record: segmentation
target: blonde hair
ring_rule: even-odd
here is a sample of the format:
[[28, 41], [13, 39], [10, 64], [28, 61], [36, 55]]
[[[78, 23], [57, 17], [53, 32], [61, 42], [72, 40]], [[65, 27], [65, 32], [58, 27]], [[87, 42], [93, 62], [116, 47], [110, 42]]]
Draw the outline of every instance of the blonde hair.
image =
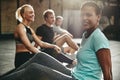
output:
[[23, 17], [22, 14], [23, 14], [26, 7], [34, 8], [32, 6], [28, 4], [25, 4], [23, 5], [16, 10], [15, 15], [16, 19], [21, 22], [23, 21]]

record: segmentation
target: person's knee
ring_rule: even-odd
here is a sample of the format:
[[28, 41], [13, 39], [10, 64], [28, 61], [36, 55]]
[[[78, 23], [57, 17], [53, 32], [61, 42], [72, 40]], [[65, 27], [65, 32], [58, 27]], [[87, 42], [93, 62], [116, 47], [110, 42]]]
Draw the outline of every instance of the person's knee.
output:
[[39, 79], [42, 75], [42, 69], [40, 64], [34, 63], [32, 63], [23, 70], [25, 70], [23, 74], [24, 79], [27, 80], [39, 80]]
[[36, 54], [35, 55], [33, 58], [33, 59], [38, 60], [42, 58], [45, 54], [44, 52], [40, 52]]
[[30, 70], [35, 71], [37, 70], [37, 68], [38, 64], [36, 63], [31, 63], [27, 68], [26, 66], [26, 71], [32, 71]]
[[31, 75], [35, 75], [34, 74], [38, 75], [43, 71], [41, 70], [45, 67], [41, 65], [36, 63], [31, 63], [30, 65], [25, 68], [25, 73], [27, 73]]
[[64, 34], [64, 37], [67, 39], [71, 39], [71, 38], [68, 34]]
[[69, 38], [69, 35], [65, 34], [63, 34], [61, 38], [63, 40], [65, 40]]

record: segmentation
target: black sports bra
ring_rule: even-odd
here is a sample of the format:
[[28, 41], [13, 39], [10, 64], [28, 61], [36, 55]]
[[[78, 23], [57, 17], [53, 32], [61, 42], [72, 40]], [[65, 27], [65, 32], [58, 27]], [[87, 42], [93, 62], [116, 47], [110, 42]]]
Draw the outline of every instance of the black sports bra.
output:
[[[30, 28], [29, 28], [23, 24], [25, 26], [26, 34], [30, 42], [32, 43], [34, 40], [32, 36], [32, 32], [31, 32]], [[19, 38], [14, 39], [16, 40], [16, 44], [22, 44], [23, 43], [21, 39]]]

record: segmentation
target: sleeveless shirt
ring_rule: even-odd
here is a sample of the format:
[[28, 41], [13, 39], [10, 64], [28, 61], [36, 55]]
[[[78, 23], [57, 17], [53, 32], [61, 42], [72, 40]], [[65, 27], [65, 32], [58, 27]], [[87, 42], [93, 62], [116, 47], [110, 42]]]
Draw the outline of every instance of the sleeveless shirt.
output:
[[[32, 36], [32, 32], [31, 32], [30, 28], [29, 28], [23, 24], [25, 26], [26, 34], [30, 42], [32, 43], [34, 40]], [[16, 42], [16, 44], [22, 44], [23, 43], [21, 39], [19, 38], [15, 38]]]

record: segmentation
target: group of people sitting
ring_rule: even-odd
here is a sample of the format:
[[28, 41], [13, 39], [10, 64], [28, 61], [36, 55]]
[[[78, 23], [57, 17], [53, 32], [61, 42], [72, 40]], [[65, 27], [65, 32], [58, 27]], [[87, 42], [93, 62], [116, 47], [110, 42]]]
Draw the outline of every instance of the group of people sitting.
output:
[[[40, 26], [36, 29], [36, 33], [35, 33], [39, 39], [40, 41], [47, 42], [47, 43], [55, 45], [64, 50], [64, 48], [62, 48], [62, 47], [65, 42], [71, 47], [75, 50], [79, 49], [78, 48], [77, 44], [73, 42], [72, 37], [72, 36], [68, 31], [61, 28], [60, 28], [62, 24], [62, 20], [63, 20], [61, 16], [56, 17], [56, 23], [54, 26], [55, 18], [55, 14], [53, 10], [51, 9], [47, 9], [49, 10], [45, 10], [43, 14], [44, 19], [45, 23]], [[44, 46], [46, 47], [40, 45], [35, 42], [35, 47], [38, 49], [37, 47], [40, 46], [40, 49], [39, 50], [48, 54], [57, 59], [61, 62], [65, 62], [71, 64], [72, 64], [73, 60], [61, 53], [64, 53], [64, 51], [60, 51], [59, 53], [55, 51], [55, 49], [48, 46], [49, 47]], [[18, 67], [31, 58], [34, 54], [30, 54], [30, 58], [29, 55], [28, 57], [29, 53], [29, 51], [16, 51], [15, 64], [16, 67]], [[28, 29], [29, 29], [25, 22], [22, 22], [22, 25]], [[15, 37], [15, 38], [17, 41], [19, 40]], [[17, 46], [16, 48], [18, 49], [20, 48], [17, 48], [18, 47], [18, 43]], [[26, 55], [27, 52], [28, 54], [28, 55]], [[15, 35], [17, 34], [16, 32]], [[55, 35], [56, 34], [58, 35]]]
[[[20, 22], [16, 28], [14, 34], [16, 42], [16, 46], [15, 65], [15, 70], [14, 70], [8, 74], [2, 77], [1, 80], [101, 80], [101, 76], [103, 72], [103, 76], [104, 80], [112, 80], [112, 71], [109, 44], [107, 39], [98, 27], [100, 18], [101, 16], [101, 10], [98, 5], [94, 2], [89, 1], [82, 4], [80, 11], [81, 11], [81, 22], [84, 29], [84, 31], [81, 45], [80, 46], [79, 51], [78, 49], [78, 45], [72, 40], [73, 36], [67, 31], [60, 28], [61, 24], [62, 24], [63, 18], [59, 16], [57, 17], [56, 18], [56, 22], [54, 25], [55, 19], [55, 14], [53, 10], [51, 9], [44, 11], [43, 15], [45, 23], [38, 27], [34, 33], [34, 31], [31, 27], [31, 23], [34, 22], [35, 15], [34, 10], [32, 6], [28, 4], [26, 4], [18, 8], [16, 12], [16, 19], [20, 21]], [[62, 47], [65, 42], [69, 45], [68, 53], [71, 49], [74, 53], [74, 51], [78, 50], [78, 52], [76, 56], [77, 62], [76, 66], [71, 70], [62, 64], [61, 62], [66, 62], [72, 65], [73, 61], [73, 60], [64, 55], [63, 55], [65, 51], [63, 47]], [[35, 42], [35, 46], [32, 45], [33, 40]], [[40, 49], [36, 48], [40, 45]]]
[[[61, 16], [57, 16], [55, 21], [55, 15], [55, 14], [53, 10], [49, 9], [45, 11], [43, 15], [44, 17], [45, 23], [40, 26], [36, 29], [36, 33], [40, 40], [42, 40], [42, 41], [50, 43], [50, 44], [54, 44], [60, 47], [62, 51], [61, 52], [60, 54], [56, 54], [55, 50], [51, 48], [41, 48], [42, 51], [54, 57], [61, 62], [65, 62], [71, 64], [72, 64], [73, 60], [63, 54], [67, 52], [69, 52], [69, 54], [71, 49], [75, 51], [79, 48], [78, 47], [76, 43], [73, 43], [75, 42], [71, 39], [73, 38], [72, 34], [71, 34], [66, 30], [61, 28], [62, 23], [63, 19], [63, 17]], [[64, 42], [65, 43], [66, 43], [71, 47], [67, 47], [70, 49], [66, 51], [63, 46]], [[55, 22], [55, 25], [54, 23]]]

